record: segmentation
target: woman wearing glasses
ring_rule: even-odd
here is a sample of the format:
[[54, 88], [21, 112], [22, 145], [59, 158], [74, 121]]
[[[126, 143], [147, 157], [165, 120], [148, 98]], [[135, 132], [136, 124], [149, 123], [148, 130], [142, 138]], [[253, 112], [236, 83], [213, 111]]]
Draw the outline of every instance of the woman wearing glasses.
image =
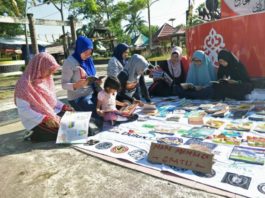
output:
[[196, 86], [199, 86], [204, 87], [210, 85], [210, 81], [215, 81], [216, 79], [216, 68], [215, 68], [210, 60], [204, 52], [200, 50], [198, 50], [194, 52], [192, 56], [192, 61], [189, 68], [186, 81], [187, 83], [191, 83]]
[[214, 93], [213, 88], [211, 85], [211, 81], [216, 81], [217, 77], [216, 76], [217, 71], [210, 60], [204, 52], [200, 50], [196, 50], [193, 54], [192, 57], [192, 61], [189, 68], [187, 76], [186, 83], [181, 84], [181, 86], [177, 91], [180, 97], [183, 97], [193, 99], [210, 99], [212, 98]]

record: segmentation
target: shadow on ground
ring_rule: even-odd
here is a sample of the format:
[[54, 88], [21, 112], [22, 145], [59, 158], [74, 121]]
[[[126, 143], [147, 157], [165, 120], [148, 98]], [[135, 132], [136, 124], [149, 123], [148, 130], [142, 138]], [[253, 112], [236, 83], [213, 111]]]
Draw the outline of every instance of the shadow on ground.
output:
[[32, 142], [28, 140], [24, 140], [25, 129], [17, 132], [4, 134], [0, 135], [0, 156], [10, 155], [31, 152], [34, 150], [41, 150], [45, 149], [46, 150], [52, 149], [56, 149], [65, 148], [69, 146], [67, 145], [60, 145], [56, 144], [52, 141], [48, 142], [36, 143], [32, 143]]

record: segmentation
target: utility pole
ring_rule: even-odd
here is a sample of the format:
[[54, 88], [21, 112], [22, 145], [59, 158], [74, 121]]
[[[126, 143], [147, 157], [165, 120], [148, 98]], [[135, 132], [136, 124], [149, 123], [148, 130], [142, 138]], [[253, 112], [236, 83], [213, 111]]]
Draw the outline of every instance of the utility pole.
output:
[[173, 28], [174, 26], [174, 24], [173, 24], [176, 19], [174, 18], [170, 18], [169, 21], [171, 21], [172, 25]]
[[29, 26], [31, 38], [31, 44], [34, 56], [35, 55], [39, 53], [39, 51], [36, 36], [35, 25], [35, 21], [33, 17], [33, 14], [29, 13], [27, 15], [29, 23]]
[[[29, 55], [30, 53], [28, 41], [27, 29], [27, 25], [25, 22], [24, 26], [24, 30], [26, 45], [26, 54], [25, 61], [25, 65], [27, 65], [29, 61]], [[25, 17], [27, 17], [27, 6], [28, 0], [26, 0], [25, 3]]]
[[190, 12], [191, 4], [190, 0], [188, 2], [188, 8], [186, 12], [186, 26], [190, 25], [189, 24], [189, 23], [190, 19], [189, 21], [190, 16]]

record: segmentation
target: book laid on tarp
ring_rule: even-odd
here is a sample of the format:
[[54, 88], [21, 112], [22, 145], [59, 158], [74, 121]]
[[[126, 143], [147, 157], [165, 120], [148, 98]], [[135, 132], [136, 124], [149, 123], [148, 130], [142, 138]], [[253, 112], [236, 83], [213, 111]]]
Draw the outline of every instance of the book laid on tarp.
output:
[[265, 133], [265, 123], [264, 122], [262, 123], [257, 124], [255, 128], [253, 129], [256, 131], [260, 133]]
[[262, 165], [264, 164], [265, 154], [265, 149], [253, 148], [249, 147], [235, 146], [233, 149], [233, 150], [230, 155], [229, 159], [235, 160], [237, 161], [241, 161], [249, 163], [257, 164]]
[[71, 112], [67, 111], [64, 115], [61, 120], [59, 129], [57, 137], [56, 143], [85, 143], [87, 139], [88, 134], [89, 124], [91, 116], [91, 112]]
[[150, 114], [150, 115], [154, 114], [154, 116], [157, 112], [157, 110], [156, 105], [152, 104], [144, 104], [143, 108], [142, 109], [142, 113], [146, 114]]

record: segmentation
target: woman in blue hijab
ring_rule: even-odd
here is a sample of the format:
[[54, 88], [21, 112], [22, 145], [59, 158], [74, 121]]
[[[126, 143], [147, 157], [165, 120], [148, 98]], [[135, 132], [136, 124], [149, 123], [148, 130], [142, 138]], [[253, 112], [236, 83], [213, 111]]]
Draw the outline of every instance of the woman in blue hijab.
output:
[[181, 84], [181, 85], [176, 88], [176, 92], [179, 97], [183, 97], [191, 99], [210, 99], [214, 96], [214, 91], [212, 85], [211, 86], [211, 81], [216, 81], [216, 70], [215, 68], [209, 59], [202, 50], [198, 50], [193, 53], [192, 58], [192, 62], [190, 65], [187, 76], [186, 83]]
[[214, 81], [217, 79], [216, 74], [216, 70], [215, 68], [209, 59], [202, 50], [198, 50], [194, 52], [192, 58], [192, 62], [190, 65], [188, 72], [186, 81], [187, 83], [191, 83], [196, 86], [200, 86], [204, 87], [210, 85], [210, 81]]
[[[93, 52], [93, 44], [92, 40], [83, 36], [81, 36], [77, 38], [76, 45], [74, 53], [72, 55], [80, 64], [80, 65], [84, 70], [88, 76], [95, 76], [96, 72], [95, 66], [94, 65], [93, 60], [91, 56]], [[91, 55], [87, 57], [81, 57], [81, 54], [87, 50], [91, 51]]]
[[117, 77], [120, 72], [122, 71], [124, 66], [125, 66], [126, 60], [128, 56], [129, 50], [129, 46], [127, 44], [121, 43], [117, 45], [114, 50], [113, 57], [109, 60], [107, 70], [107, 74], [108, 76], [112, 76]]
[[87, 80], [89, 76], [95, 76], [96, 70], [93, 61], [91, 57], [93, 52], [93, 44], [92, 40], [84, 36], [79, 36], [76, 41], [76, 45], [74, 53], [67, 58], [64, 62], [62, 69], [62, 85], [63, 89], [67, 90], [67, 94], [68, 100], [72, 107], [77, 111], [92, 111], [92, 117], [97, 116], [96, 111], [96, 98], [93, 84]]

